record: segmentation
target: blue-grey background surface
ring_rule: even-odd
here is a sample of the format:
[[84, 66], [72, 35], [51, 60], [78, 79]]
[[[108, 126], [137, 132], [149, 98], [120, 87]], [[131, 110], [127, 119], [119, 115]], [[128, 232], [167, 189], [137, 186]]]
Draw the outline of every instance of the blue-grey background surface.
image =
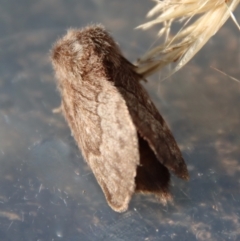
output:
[[[71, 136], [69, 128], [61, 115], [52, 113], [52, 109], [59, 106], [60, 100], [49, 58], [49, 51], [54, 41], [65, 33], [68, 27], [82, 27], [90, 23], [101, 22], [112, 34], [121, 47], [125, 55], [132, 61], [145, 52], [156, 39], [156, 28], [146, 32], [133, 29], [144, 22], [146, 13], [154, 4], [149, 0], [140, 1], [128, 0], [117, 1], [97, 0], [44, 0], [40, 1], [24, 0], [19, 1], [9, 0], [0, 0], [0, 189], [0, 240], [8, 241], [79, 240], [95, 241], [106, 240], [145, 240], [182, 241], [207, 240], [211, 241], [240, 240], [240, 98], [240, 84], [210, 68], [214, 66], [235, 77], [240, 79], [239, 64], [240, 66], [239, 32], [232, 21], [228, 21], [223, 27], [185, 68], [162, 83], [160, 74], [153, 77], [145, 85], [160, 111], [171, 127], [186, 160], [192, 178], [187, 182], [172, 177], [173, 204], [161, 205], [151, 196], [134, 195], [128, 211], [122, 214], [116, 213], [109, 208], [102, 192]], [[240, 12], [238, 8], [236, 14], [238, 21]]]

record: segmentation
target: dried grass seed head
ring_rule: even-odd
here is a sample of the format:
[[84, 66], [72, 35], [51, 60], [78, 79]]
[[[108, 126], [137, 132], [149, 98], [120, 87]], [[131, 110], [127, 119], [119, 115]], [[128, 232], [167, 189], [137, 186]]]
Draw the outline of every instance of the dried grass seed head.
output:
[[[145, 76], [148, 76], [158, 71], [167, 65], [178, 60], [178, 65], [169, 73], [172, 74], [177, 71], [185, 65], [205, 44], [222, 26], [230, 16], [239, 28], [239, 26], [234, 17], [233, 12], [239, 4], [240, 0], [180, 0], [176, 1], [170, 0], [166, 0], [160, 1], [156, 0], [156, 6], [148, 13], [148, 17], [156, 16], [154, 20], [148, 22], [138, 27], [138, 28], [147, 29], [157, 24], [164, 23], [163, 27], [159, 30], [159, 36], [167, 32], [166, 42], [162, 45], [153, 48], [141, 57], [137, 63], [138, 67], [137, 71]], [[185, 23], [176, 35], [170, 38], [168, 34], [170, 30], [171, 24], [175, 21], [180, 21]], [[196, 15], [197, 19], [189, 25], [189, 21]]]

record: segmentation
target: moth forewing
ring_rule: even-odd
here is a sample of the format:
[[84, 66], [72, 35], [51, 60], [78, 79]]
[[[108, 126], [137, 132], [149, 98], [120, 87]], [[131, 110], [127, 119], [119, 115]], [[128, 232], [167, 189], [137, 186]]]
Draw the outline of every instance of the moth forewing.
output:
[[135, 179], [137, 166], [139, 163], [139, 155], [137, 133], [136, 129], [129, 114], [125, 101], [111, 80], [107, 79], [102, 65], [101, 58], [94, 52], [94, 48], [88, 40], [83, 38], [81, 31], [77, 31], [72, 30], [63, 38], [56, 43], [53, 50], [52, 57], [53, 64], [56, 72], [62, 98], [62, 107], [63, 113], [71, 129], [75, 139], [85, 158], [92, 170], [98, 182], [102, 188], [109, 204], [114, 210], [120, 212], [126, 210], [131, 197], [135, 190]]

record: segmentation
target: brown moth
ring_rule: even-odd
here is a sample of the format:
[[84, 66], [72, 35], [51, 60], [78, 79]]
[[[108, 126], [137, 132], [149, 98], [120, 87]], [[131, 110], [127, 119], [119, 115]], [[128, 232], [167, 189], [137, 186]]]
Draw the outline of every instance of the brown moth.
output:
[[55, 43], [52, 52], [52, 61], [56, 74], [62, 98], [61, 109], [69, 125], [73, 135], [83, 155], [93, 172], [106, 197], [108, 203], [112, 209], [118, 212], [124, 212], [127, 208], [134, 191], [153, 193], [157, 195], [161, 201], [165, 202], [172, 197], [169, 192], [170, 175], [169, 170], [179, 177], [188, 180], [188, 172], [183, 158], [175, 140], [167, 125], [148, 95], [140, 83], [142, 76], [136, 73], [132, 64], [124, 58], [117, 44], [101, 25], [92, 25], [80, 30], [70, 29], [66, 35]]

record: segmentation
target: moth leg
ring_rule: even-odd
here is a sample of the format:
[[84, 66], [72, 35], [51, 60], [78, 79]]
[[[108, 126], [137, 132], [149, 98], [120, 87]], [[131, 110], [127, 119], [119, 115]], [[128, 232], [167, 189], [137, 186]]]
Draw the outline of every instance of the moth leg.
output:
[[52, 109], [52, 113], [57, 114], [58, 113], [62, 113], [62, 103], [59, 107]]

